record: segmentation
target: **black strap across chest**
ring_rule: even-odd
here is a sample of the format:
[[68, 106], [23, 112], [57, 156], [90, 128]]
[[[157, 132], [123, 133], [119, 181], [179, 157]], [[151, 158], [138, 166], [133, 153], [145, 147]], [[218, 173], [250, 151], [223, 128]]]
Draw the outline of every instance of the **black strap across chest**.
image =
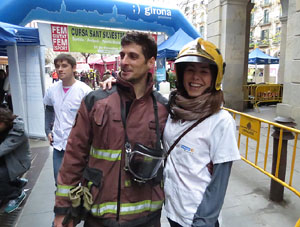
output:
[[[153, 106], [155, 118], [156, 132], [156, 136], [157, 138], [156, 143], [156, 147], [157, 149], [161, 149], [161, 145], [160, 141], [161, 135], [159, 125], [158, 112], [158, 108], [157, 101], [152, 92], [151, 95], [153, 102]], [[126, 124], [127, 114], [125, 114], [129, 112], [129, 110], [127, 111], [121, 96], [120, 97], [120, 102], [121, 114], [122, 122], [124, 127], [125, 133], [125, 143], [128, 142], [129, 144], [128, 134], [127, 136], [126, 128]]]

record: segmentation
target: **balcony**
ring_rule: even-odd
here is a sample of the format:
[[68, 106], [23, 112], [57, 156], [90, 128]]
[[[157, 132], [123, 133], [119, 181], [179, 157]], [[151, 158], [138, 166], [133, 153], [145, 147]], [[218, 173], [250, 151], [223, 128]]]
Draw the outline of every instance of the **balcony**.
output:
[[266, 4], [263, 0], [262, 3], [259, 5], [263, 8], [266, 8], [271, 6], [272, 5], [270, 1], [267, 3]]
[[258, 46], [263, 48], [271, 46], [270, 45], [270, 41], [267, 39], [263, 39], [265, 40], [259, 40], [257, 43]]
[[271, 24], [271, 22], [269, 21], [263, 21], [261, 25], [260, 23], [260, 27], [264, 27], [272, 25]]

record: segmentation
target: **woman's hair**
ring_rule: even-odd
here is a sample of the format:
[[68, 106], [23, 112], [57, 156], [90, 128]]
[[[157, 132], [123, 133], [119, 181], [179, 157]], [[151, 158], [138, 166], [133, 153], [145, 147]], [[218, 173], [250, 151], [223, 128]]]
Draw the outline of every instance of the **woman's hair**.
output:
[[211, 104], [211, 106], [212, 114], [217, 113], [225, 102], [224, 99], [223, 91], [221, 90], [215, 90], [214, 88], [214, 91], [212, 91], [210, 96], [207, 98], [209, 103]]
[[12, 111], [6, 108], [0, 108], [0, 122], [2, 122], [6, 124], [7, 128], [12, 128], [13, 124], [13, 122], [17, 116], [12, 113]]

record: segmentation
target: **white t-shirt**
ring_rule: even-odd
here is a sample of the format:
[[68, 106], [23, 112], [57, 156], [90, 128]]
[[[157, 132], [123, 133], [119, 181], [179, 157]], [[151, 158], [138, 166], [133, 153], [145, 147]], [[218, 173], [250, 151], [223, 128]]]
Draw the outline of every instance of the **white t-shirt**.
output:
[[[191, 226], [194, 215], [203, 198], [204, 193], [211, 180], [211, 175], [208, 171], [206, 165], [211, 161], [215, 164], [237, 160], [241, 159], [238, 149], [235, 135], [236, 131], [236, 125], [234, 119], [226, 110], [222, 110], [217, 113], [207, 118], [184, 136], [178, 143], [171, 152], [167, 160], [166, 166], [164, 170], [164, 189], [166, 198], [165, 205], [165, 209], [167, 217], [183, 226]], [[167, 152], [169, 148], [179, 136], [196, 121], [173, 121], [169, 115], [164, 132], [164, 147]]]
[[89, 86], [84, 83], [80, 81], [76, 80], [76, 82], [70, 87], [66, 93], [63, 91], [62, 81], [57, 82], [47, 89], [46, 93], [44, 97], [44, 105], [54, 106], [55, 117], [53, 129], [53, 147], [59, 150], [66, 149], [67, 140], [70, 132], [78, 110], [80, 106], [82, 99], [92, 90]]

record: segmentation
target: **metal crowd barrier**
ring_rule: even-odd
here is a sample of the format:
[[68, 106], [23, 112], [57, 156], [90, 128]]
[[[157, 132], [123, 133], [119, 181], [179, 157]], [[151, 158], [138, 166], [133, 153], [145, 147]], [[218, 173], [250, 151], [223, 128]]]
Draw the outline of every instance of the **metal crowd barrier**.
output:
[[[283, 197], [283, 187], [286, 187], [299, 197], [300, 197], [300, 185], [294, 186], [293, 183], [293, 179], [297, 179], [300, 177], [294, 178], [296, 154], [298, 149], [298, 158], [299, 156], [299, 147], [297, 148], [298, 135], [300, 134], [300, 130], [280, 124], [259, 118], [227, 108], [223, 108], [232, 113], [234, 119], [236, 120], [241, 119], [237, 123], [239, 129], [238, 134], [238, 146], [241, 153], [241, 159], [269, 177], [278, 185], [282, 188], [282, 199]], [[270, 198], [278, 193], [276, 187], [272, 189], [272, 181], [270, 191]], [[273, 147], [273, 151], [269, 152], [269, 147], [275, 144], [277, 145]], [[300, 227], [300, 218], [295, 226], [296, 227]], [[287, 143], [288, 140], [293, 140], [293, 145]], [[271, 136], [271, 125], [275, 130]], [[263, 135], [261, 135], [261, 130], [266, 130]], [[300, 169], [297, 169], [295, 174], [299, 173]], [[273, 141], [269, 139], [273, 135]], [[285, 181], [286, 176], [290, 176], [287, 179]], [[243, 144], [241, 140], [245, 140]]]
[[300, 219], [299, 219], [295, 226], [296, 227], [300, 227]]
[[245, 85], [243, 86], [244, 90], [244, 100], [253, 104], [255, 108], [258, 108], [258, 104], [262, 103], [263, 102], [274, 102], [279, 103], [277, 102], [282, 102], [282, 98], [283, 86], [282, 84], [253, 84], [249, 85]]

